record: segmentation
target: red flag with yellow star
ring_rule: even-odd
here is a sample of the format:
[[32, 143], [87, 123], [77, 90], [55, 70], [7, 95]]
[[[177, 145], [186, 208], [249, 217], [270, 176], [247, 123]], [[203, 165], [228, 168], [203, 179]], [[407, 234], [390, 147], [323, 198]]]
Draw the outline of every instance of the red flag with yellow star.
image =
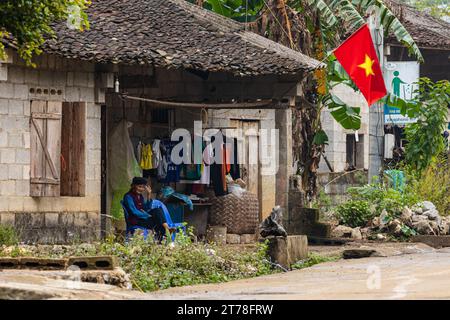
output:
[[356, 85], [360, 90], [368, 103], [369, 106], [385, 96], [387, 92], [384, 81], [382, 72], [372, 39], [368, 25], [365, 24], [340, 45], [337, 49], [334, 50], [334, 54], [345, 70]]

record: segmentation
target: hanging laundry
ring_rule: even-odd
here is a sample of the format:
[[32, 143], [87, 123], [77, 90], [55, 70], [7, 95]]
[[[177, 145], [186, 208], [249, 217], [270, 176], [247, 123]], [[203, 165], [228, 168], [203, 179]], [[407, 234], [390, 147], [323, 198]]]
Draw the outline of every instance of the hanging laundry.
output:
[[208, 144], [205, 148], [203, 152], [203, 162], [202, 167], [203, 169], [201, 173], [201, 178], [196, 183], [208, 185], [210, 184], [210, 180], [211, 164], [213, 161], [213, 149], [211, 144]]
[[153, 155], [152, 160], [152, 164], [153, 168], [158, 168], [158, 167], [162, 161], [162, 157], [161, 150], [160, 141], [159, 139], [155, 139], [153, 142], [152, 147]]
[[186, 177], [182, 178], [186, 180], [181, 180], [180, 182], [188, 184], [200, 184], [209, 185], [210, 183], [210, 173], [211, 169], [210, 165], [212, 164], [213, 160], [213, 149], [211, 144], [209, 144], [203, 143], [204, 147], [204, 149], [202, 155], [202, 164], [198, 165], [195, 166], [197, 166], [196, 170], [197, 178], [196, 180], [190, 180]]
[[153, 168], [152, 159], [152, 146], [149, 144], [144, 144], [142, 148], [141, 154], [141, 158], [140, 165], [143, 170], [149, 170]]
[[176, 142], [169, 140], [162, 140], [161, 143], [165, 149], [165, 154], [163, 158], [163, 164], [167, 163], [166, 172], [166, 173], [165, 177], [161, 179], [161, 182], [167, 183], [174, 182], [179, 182], [180, 180], [180, 173], [181, 165], [173, 163], [171, 157], [172, 150], [178, 142]]
[[165, 179], [167, 175], [167, 171], [168, 163], [166, 155], [167, 151], [165, 146], [162, 144], [160, 140], [158, 140], [159, 148], [158, 148], [161, 159], [160, 160], [157, 167], [157, 176], [158, 180], [162, 181], [165, 180]]
[[142, 149], [144, 144], [140, 141], [139, 142], [136, 148], [136, 158], [139, 164], [140, 164], [142, 155]]
[[184, 164], [183, 167], [183, 176], [182, 174], [183, 179], [194, 181], [199, 180], [201, 177], [201, 164]]
[[213, 163], [210, 167], [211, 181], [213, 185], [214, 191], [216, 196], [222, 196], [227, 194], [227, 185], [226, 178], [227, 170], [225, 144], [223, 144], [219, 150], [215, 149], [213, 153], [217, 153], [216, 158], [222, 159], [222, 163]]
[[240, 171], [240, 167], [238, 153], [238, 139], [236, 138], [234, 138], [234, 154], [233, 161], [231, 164], [230, 173], [233, 180], [237, 180], [237, 179], [241, 178]]

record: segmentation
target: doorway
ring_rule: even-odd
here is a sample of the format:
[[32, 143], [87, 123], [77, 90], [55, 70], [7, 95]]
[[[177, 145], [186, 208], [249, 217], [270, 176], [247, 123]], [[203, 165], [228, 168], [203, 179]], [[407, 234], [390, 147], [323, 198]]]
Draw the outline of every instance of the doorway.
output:
[[257, 120], [244, 120], [230, 119], [230, 126], [237, 129], [237, 132], [243, 132], [234, 136], [238, 139], [238, 158], [240, 165], [241, 177], [247, 185], [247, 190], [253, 194], [257, 195], [259, 203], [259, 213], [260, 221], [262, 218], [262, 193], [260, 177], [259, 148], [259, 134], [260, 122]]

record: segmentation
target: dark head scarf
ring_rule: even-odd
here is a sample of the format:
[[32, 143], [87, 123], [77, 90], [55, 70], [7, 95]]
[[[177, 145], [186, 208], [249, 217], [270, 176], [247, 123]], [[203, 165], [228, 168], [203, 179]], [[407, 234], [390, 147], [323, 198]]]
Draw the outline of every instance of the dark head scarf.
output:
[[139, 177], [134, 177], [132, 181], [132, 186], [135, 185], [145, 185], [147, 184], [147, 180], [145, 178]]

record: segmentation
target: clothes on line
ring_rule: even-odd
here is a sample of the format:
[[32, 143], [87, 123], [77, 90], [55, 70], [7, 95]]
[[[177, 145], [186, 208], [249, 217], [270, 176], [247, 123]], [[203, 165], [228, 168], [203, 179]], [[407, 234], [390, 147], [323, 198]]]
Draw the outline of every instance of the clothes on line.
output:
[[[152, 143], [146, 144], [139, 142], [137, 149], [139, 163], [143, 171], [143, 176], [147, 178], [156, 176], [161, 183], [175, 183], [212, 185], [217, 196], [228, 194], [226, 176], [230, 175], [234, 180], [240, 178], [240, 166], [238, 162], [238, 142], [236, 138], [228, 140], [226, 138], [218, 150], [214, 150], [215, 143], [205, 141], [200, 137], [202, 140], [202, 154], [201, 163], [194, 163], [194, 143], [192, 143], [192, 149], [187, 156], [191, 159], [191, 164], [175, 164], [172, 160], [172, 150], [179, 142], [173, 141], [169, 139], [154, 139]], [[222, 159], [221, 163], [213, 163], [215, 159]], [[180, 153], [179, 157], [184, 157]], [[231, 144], [226, 142], [232, 141]], [[217, 155], [213, 154], [218, 151]]]

